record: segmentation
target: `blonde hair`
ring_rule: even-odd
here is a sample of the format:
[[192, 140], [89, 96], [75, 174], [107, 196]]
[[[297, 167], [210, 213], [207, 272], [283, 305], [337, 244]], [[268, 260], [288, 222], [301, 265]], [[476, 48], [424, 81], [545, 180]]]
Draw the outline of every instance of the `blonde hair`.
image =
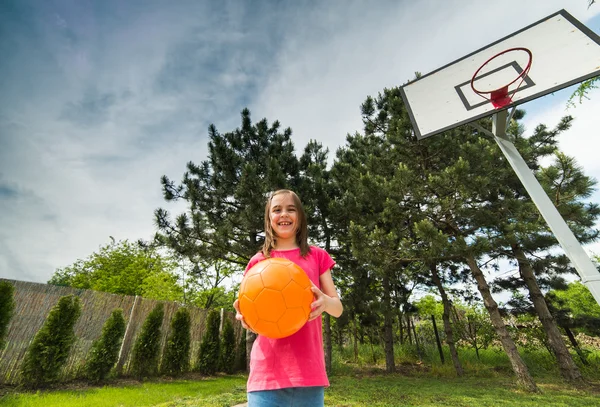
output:
[[276, 237], [271, 225], [270, 216], [270, 208], [273, 197], [282, 194], [287, 194], [291, 195], [298, 214], [296, 236], [296, 242], [299, 246], [302, 257], [305, 257], [310, 251], [310, 247], [308, 243], [308, 232], [306, 216], [303, 206], [297, 194], [290, 190], [282, 189], [271, 193], [266, 202], [265, 209], [264, 222], [265, 238], [262, 250], [263, 255], [268, 259], [270, 256], [270, 252], [275, 249], [276, 241]]

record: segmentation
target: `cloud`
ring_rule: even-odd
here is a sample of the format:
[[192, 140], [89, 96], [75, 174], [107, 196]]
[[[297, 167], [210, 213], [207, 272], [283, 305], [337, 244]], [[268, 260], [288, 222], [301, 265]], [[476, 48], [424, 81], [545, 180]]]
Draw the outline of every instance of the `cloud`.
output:
[[[295, 146], [300, 151], [311, 138], [323, 142], [333, 152], [344, 143], [345, 135], [361, 129], [359, 106], [367, 95], [375, 95], [385, 87], [401, 85], [418, 71], [425, 73], [561, 8], [566, 1], [484, 3], [473, 1], [423, 2], [311, 1], [285, 2], [118, 1], [76, 2], [59, 0], [46, 2], [22, 0], [3, 2], [0, 8], [0, 188], [0, 276], [46, 282], [54, 271], [90, 254], [113, 237], [120, 239], [148, 238], [154, 233], [153, 210], [160, 206], [179, 214], [184, 206], [164, 203], [159, 181], [162, 174], [179, 181], [189, 160], [198, 163], [207, 158], [207, 127], [212, 122], [224, 133], [240, 126], [240, 111], [248, 105], [256, 121], [264, 117], [293, 128]], [[583, 1], [569, 7], [577, 18], [590, 19], [600, 8], [587, 10]], [[490, 24], [487, 17], [492, 16], [503, 25]]]

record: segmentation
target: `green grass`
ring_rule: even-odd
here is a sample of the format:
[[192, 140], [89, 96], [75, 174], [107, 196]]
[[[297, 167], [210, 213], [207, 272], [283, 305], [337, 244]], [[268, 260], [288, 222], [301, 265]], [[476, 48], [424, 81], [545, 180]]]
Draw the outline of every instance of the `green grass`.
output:
[[135, 407], [158, 406], [163, 407], [188, 406], [229, 406], [246, 401], [245, 387], [247, 378], [243, 376], [224, 376], [226, 377], [210, 378], [199, 380], [177, 380], [169, 382], [148, 382], [120, 387], [105, 387], [69, 390], [49, 391], [39, 391], [35, 393], [26, 393], [7, 395], [0, 399], [0, 407], [50, 407], [54, 406], [71, 407], [81, 406], [92, 407]]
[[[359, 357], [355, 361], [352, 349], [335, 349], [333, 357], [333, 371], [330, 376], [331, 386], [326, 392], [326, 405], [343, 407], [436, 406], [596, 406], [600, 397], [600, 351], [590, 351], [588, 355], [589, 366], [581, 366], [578, 357], [574, 357], [589, 384], [578, 388], [562, 381], [554, 360], [545, 350], [525, 351], [521, 353], [541, 391], [538, 395], [528, 393], [517, 388], [508, 359], [504, 353], [496, 349], [481, 350], [479, 359], [471, 349], [461, 348], [459, 353], [466, 375], [458, 379], [448, 354], [445, 364], [441, 364], [436, 347], [422, 349], [421, 359], [413, 346], [396, 347], [397, 374], [385, 374], [384, 356], [382, 348], [364, 345], [359, 351]], [[177, 380], [157, 379], [141, 383], [130, 379], [119, 379], [110, 386], [89, 387], [75, 383], [68, 384], [61, 390], [49, 390], [8, 394], [0, 398], [1, 407], [73, 407], [77, 406], [104, 407], [196, 407], [231, 406], [246, 402], [245, 386], [247, 377], [243, 375], [206, 378], [191, 374]]]
[[[584, 388], [575, 388], [556, 379], [548, 378], [538, 381], [541, 394], [531, 394], [518, 389], [511, 377], [480, 378], [476, 377], [456, 378], [417, 377], [401, 375], [367, 374], [369, 375], [335, 376], [331, 378], [331, 387], [326, 390], [326, 405], [344, 407], [439, 406], [552, 406], [596, 406], [600, 397], [600, 383], [596, 382]], [[162, 407], [225, 407], [245, 402], [245, 376], [231, 376], [200, 380], [178, 380], [170, 382], [149, 382], [131, 386], [15, 394], [0, 399], [0, 405], [8, 407], [51, 407], [55, 406], [68, 407], [82, 406], [99, 407], [151, 406]]]
[[597, 406], [600, 395], [600, 390], [597, 386], [584, 389], [576, 389], [557, 381], [545, 380], [537, 383], [541, 390], [541, 394], [531, 394], [517, 389], [511, 378], [481, 378], [473, 377], [454, 379], [423, 377], [409, 377], [397, 375], [381, 375], [369, 377], [335, 377], [331, 379], [332, 387], [326, 391], [326, 406], [354, 407], [431, 406], [454, 406], [458, 407], [477, 406], [563, 406], [567, 407], [590, 406]]

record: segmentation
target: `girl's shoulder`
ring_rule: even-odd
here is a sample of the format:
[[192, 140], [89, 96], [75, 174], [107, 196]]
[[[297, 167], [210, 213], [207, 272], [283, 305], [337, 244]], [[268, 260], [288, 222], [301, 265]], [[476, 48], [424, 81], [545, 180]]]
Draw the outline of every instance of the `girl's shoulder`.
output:
[[315, 256], [319, 258], [326, 257], [331, 257], [329, 253], [324, 249], [318, 246], [312, 245], [308, 246], [310, 247], [309, 255]]
[[244, 274], [251, 268], [256, 264], [261, 261], [265, 259], [265, 257], [261, 250], [259, 251], [250, 259], [244, 271]]
[[313, 251], [320, 253], [329, 253], [326, 250], [318, 246], [312, 245], [310, 245], [310, 250]]

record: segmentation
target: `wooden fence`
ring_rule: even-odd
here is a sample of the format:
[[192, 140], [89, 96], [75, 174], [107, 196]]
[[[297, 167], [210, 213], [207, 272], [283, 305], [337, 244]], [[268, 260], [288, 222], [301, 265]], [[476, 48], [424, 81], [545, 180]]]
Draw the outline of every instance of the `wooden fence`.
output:
[[[60, 297], [67, 295], [76, 295], [81, 299], [82, 313], [75, 326], [76, 340], [62, 373], [63, 379], [68, 379], [80, 376], [93, 341], [100, 337], [103, 325], [114, 310], [118, 308], [122, 309], [127, 326], [116, 368], [119, 375], [127, 376], [130, 372], [130, 360], [135, 340], [146, 318], [157, 303], [164, 303], [164, 316], [161, 329], [161, 356], [169, 333], [171, 320], [177, 309], [183, 305], [175, 302], [151, 300], [137, 296], [119, 295], [95, 291], [12, 280], [1, 279], [14, 285], [15, 310], [8, 327], [5, 350], [0, 350], [0, 383], [13, 384], [18, 382], [21, 363], [29, 345], [45, 321], [51, 309], [58, 301]], [[191, 320], [191, 365], [193, 365], [198, 353], [205, 327], [205, 322], [208, 311], [194, 307], [189, 307]], [[223, 317], [229, 318], [235, 323], [234, 315], [229, 312], [222, 313]], [[239, 324], [234, 324], [237, 339], [242, 330]]]

